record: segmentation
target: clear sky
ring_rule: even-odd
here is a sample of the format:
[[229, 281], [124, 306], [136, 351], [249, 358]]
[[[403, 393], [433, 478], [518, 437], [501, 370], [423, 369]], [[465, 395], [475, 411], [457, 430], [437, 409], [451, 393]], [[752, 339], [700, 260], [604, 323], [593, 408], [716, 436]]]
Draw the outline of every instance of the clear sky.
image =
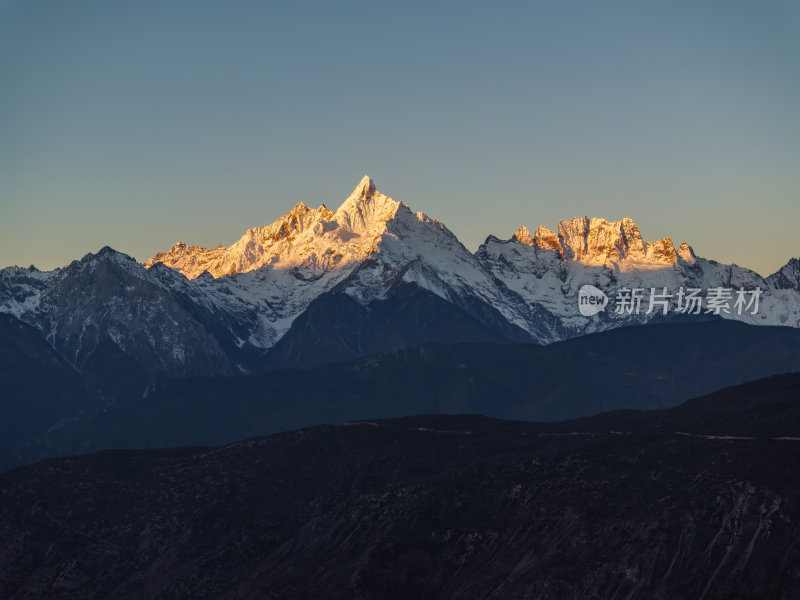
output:
[[336, 208], [366, 172], [381, 190], [442, 221], [473, 251], [490, 234], [508, 238], [519, 225], [555, 227], [559, 220], [583, 215], [635, 219], [646, 239], [688, 240], [699, 255], [771, 273], [800, 252], [800, 6], [799, 0], [588, 1], [411, 3], [353, 2], [0, 0], [0, 265], [59, 266], [107, 244], [142, 261], [179, 240], [210, 246], [233, 243], [249, 227], [270, 223], [299, 201]]

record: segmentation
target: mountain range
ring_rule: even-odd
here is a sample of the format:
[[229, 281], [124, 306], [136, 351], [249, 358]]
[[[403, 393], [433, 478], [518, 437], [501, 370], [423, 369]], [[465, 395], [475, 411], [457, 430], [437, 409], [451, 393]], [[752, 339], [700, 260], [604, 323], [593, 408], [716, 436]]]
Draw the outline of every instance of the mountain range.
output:
[[248, 230], [236, 244], [211, 249], [179, 243], [142, 264], [108, 246], [51, 272], [11, 267], [0, 270], [0, 472], [0, 596], [20, 598], [250, 598], [794, 598], [800, 591], [798, 454], [800, 443], [800, 262], [797, 258], [769, 277], [699, 257], [687, 243], [646, 242], [633, 221], [580, 218], [561, 222], [556, 230], [520, 227], [507, 241], [490, 236], [473, 254], [441, 223], [381, 193], [366, 176], [336, 211], [299, 204], [271, 225]]
[[[113, 386], [115, 379], [137, 379], [146, 382], [162, 377], [258, 372], [281, 367], [309, 367], [432, 342], [550, 343], [617, 327], [658, 321], [727, 318], [759, 325], [800, 326], [800, 261], [795, 258], [766, 279], [751, 270], [698, 257], [686, 242], [676, 247], [670, 239], [646, 242], [631, 218], [614, 222], [586, 217], [560, 222], [556, 232], [540, 226], [532, 234], [523, 226], [507, 241], [490, 235], [475, 253], [470, 252], [444, 224], [380, 193], [366, 175], [336, 211], [321, 206], [315, 210], [301, 203], [271, 225], [250, 229], [233, 246], [210, 249], [179, 243], [142, 264], [108, 247], [49, 272], [11, 266], [0, 271], [0, 311], [34, 328], [65, 362], [92, 381], [105, 400], [114, 401], [128, 393]], [[717, 287], [762, 291], [757, 311], [686, 314], [676, 312], [679, 288], [707, 290]], [[668, 315], [658, 306], [648, 313], [645, 299], [641, 311], [617, 313], [611, 305], [622, 289], [669, 290]], [[583, 316], [578, 309], [578, 292], [589, 284], [609, 297], [607, 308], [595, 316]]]

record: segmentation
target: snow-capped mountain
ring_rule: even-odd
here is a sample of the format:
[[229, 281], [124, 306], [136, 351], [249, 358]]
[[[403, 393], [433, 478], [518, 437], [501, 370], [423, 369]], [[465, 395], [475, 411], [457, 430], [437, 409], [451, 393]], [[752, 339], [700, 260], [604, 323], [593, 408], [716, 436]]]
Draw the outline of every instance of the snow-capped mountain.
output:
[[246, 341], [256, 347], [264, 349], [271, 347], [285, 334], [296, 317], [321, 295], [334, 290], [348, 295], [364, 305], [387, 297], [399, 284], [412, 283], [458, 306], [476, 307], [499, 313], [494, 321], [502, 324], [519, 339], [525, 338], [529, 323], [504, 297], [493, 277], [444, 225], [420, 212], [415, 213], [406, 205], [378, 192], [373, 181], [366, 175], [335, 212], [323, 206], [313, 210], [301, 204], [269, 226], [251, 229], [232, 246], [209, 249], [178, 243], [168, 253], [158, 253], [146, 266], [162, 264], [180, 272], [207, 289], [225, 290], [225, 296], [219, 301], [238, 311], [243, 307], [230, 305], [244, 302], [259, 319]]
[[[235, 373], [266, 368], [270, 356], [283, 355], [275, 364], [303, 364], [310, 346], [318, 350], [316, 361], [352, 356], [427, 341], [473, 341], [504, 340], [546, 343], [600, 330], [668, 318], [704, 318], [707, 312], [689, 316], [648, 309], [646, 298], [640, 312], [615, 312], [613, 302], [622, 289], [665, 292], [670, 310], [678, 306], [677, 290], [722, 288], [762, 291], [757, 314], [729, 312], [718, 315], [757, 324], [800, 326], [800, 262], [795, 258], [768, 279], [736, 265], [725, 265], [698, 257], [685, 242], [676, 248], [670, 238], [647, 243], [631, 218], [614, 222], [583, 217], [559, 223], [557, 230], [520, 228], [508, 241], [491, 236], [472, 254], [444, 224], [380, 193], [366, 175], [335, 212], [322, 205], [315, 210], [301, 203], [270, 225], [250, 229], [234, 244], [211, 249], [179, 243], [142, 264], [107, 247], [50, 273], [12, 267], [0, 271], [0, 311], [36, 327], [53, 347], [77, 370], [102, 369], [102, 358], [117, 354], [130, 362], [130, 372], [179, 376], [195, 373]], [[609, 306], [592, 317], [578, 311], [578, 292], [588, 284], [607, 294]]]
[[[196, 374], [221, 374], [233, 371], [233, 361], [222, 337], [215, 335], [215, 313], [202, 307], [202, 292], [192, 285], [190, 301], [175, 292], [184, 278], [179, 274], [144, 268], [130, 257], [105, 246], [96, 254], [89, 254], [65, 267], [48, 272], [10, 267], [0, 271], [0, 311], [36, 327], [51, 346], [81, 373], [101, 379], [127, 377], [144, 380], [162, 374], [180, 376]], [[164, 279], [175, 281], [172, 287], [165, 286]]]
[[[757, 311], [722, 312], [717, 316], [741, 320], [752, 324], [800, 326], [800, 300], [797, 259], [793, 259], [780, 271], [766, 279], [754, 272], [736, 265], [726, 265], [698, 257], [685, 241], [676, 248], [670, 238], [651, 243], [644, 240], [634, 222], [629, 217], [612, 223], [603, 219], [583, 217], [559, 222], [558, 234], [539, 226], [531, 237], [528, 228], [522, 227], [507, 241], [490, 236], [475, 255], [506, 287], [530, 305], [541, 305], [566, 328], [566, 336], [579, 335], [623, 325], [642, 323], [665, 316], [659, 309], [647, 314], [650, 290], [671, 295], [669, 313], [674, 317], [678, 290], [698, 289], [704, 292], [716, 288], [731, 289], [732, 301], [737, 290], [762, 290]], [[621, 289], [641, 289], [644, 297], [639, 314], [617, 313], [613, 307], [592, 317], [583, 317], [575, 307], [579, 290], [583, 285], [591, 285], [605, 292], [612, 302]], [[699, 315], [707, 314], [703, 305]]]
[[[601, 219], [576, 219], [559, 223], [559, 235], [542, 226], [537, 228], [532, 236], [526, 227], [520, 227], [510, 239], [504, 241], [490, 235], [475, 254], [477, 258], [509, 292], [525, 305], [543, 307], [562, 327], [551, 341], [576, 334], [581, 327], [588, 327], [592, 331], [604, 328], [603, 320], [609, 316], [603, 313], [591, 319], [581, 316], [576, 307], [578, 291], [584, 285], [594, 285], [608, 294], [610, 288], [617, 284], [622, 273], [640, 274], [638, 270], [623, 270], [620, 266], [627, 266], [627, 243], [616, 244], [608, 240], [622, 241], [625, 234], [620, 223], [610, 223]], [[640, 249], [632, 258], [645, 267], [647, 272], [665, 265], [643, 260]]]

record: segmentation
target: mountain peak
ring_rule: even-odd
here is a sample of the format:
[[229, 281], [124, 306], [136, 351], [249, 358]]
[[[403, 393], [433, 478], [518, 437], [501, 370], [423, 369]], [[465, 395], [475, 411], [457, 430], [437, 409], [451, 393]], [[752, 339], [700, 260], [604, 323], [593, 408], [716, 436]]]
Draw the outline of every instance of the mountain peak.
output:
[[791, 258], [785, 266], [767, 278], [777, 289], [800, 289], [800, 260], [797, 258]]
[[369, 199], [373, 197], [377, 191], [377, 189], [372, 179], [367, 175], [364, 176], [359, 183], [350, 194], [349, 198], [358, 198]]
[[339, 225], [352, 232], [361, 235], [374, 229], [373, 234], [386, 225], [383, 224], [395, 215], [400, 203], [395, 201], [391, 197], [380, 193], [377, 189], [373, 181], [369, 176], [365, 175], [360, 182], [336, 212], [336, 220]]
[[676, 250], [676, 254], [681, 257], [684, 261], [689, 263], [694, 264], [697, 260], [693, 250], [685, 240]]
[[251, 228], [236, 242], [228, 247], [221, 246], [211, 249], [194, 246], [190, 248], [180, 242], [167, 253], [160, 252], [146, 263], [148, 268], [159, 261], [183, 273], [189, 280], [198, 277], [205, 271], [216, 277], [251, 271], [265, 267], [282, 270], [300, 266], [321, 272], [338, 265], [351, 262], [370, 250], [375, 242], [375, 237], [386, 229], [386, 222], [396, 215], [399, 204], [378, 191], [372, 179], [365, 175], [341, 206], [334, 212], [323, 205], [315, 209], [300, 201], [287, 213], [269, 225]]
[[530, 233], [526, 226], [520, 226], [511, 238], [527, 245], [533, 245], [534, 243]]
[[299, 201], [295, 206], [290, 212], [289, 214], [294, 214], [299, 212], [304, 213], [304, 212], [308, 212], [311, 210], [303, 201]]
[[563, 250], [560, 244], [557, 234], [544, 226], [538, 226], [534, 233], [534, 245], [538, 248], [553, 250], [559, 253], [558, 254], [563, 256]]
[[132, 257], [124, 253], [118, 251], [107, 245], [104, 246], [94, 254], [88, 252], [79, 262], [86, 263], [96, 259], [101, 260], [110, 259], [118, 263], [136, 262]]
[[585, 216], [566, 221], [560, 221], [558, 229], [558, 236], [566, 258], [589, 264], [602, 264], [608, 262], [617, 262], [628, 257], [644, 257], [646, 250], [645, 243], [633, 220], [627, 217], [614, 222], [601, 218], [589, 218]]

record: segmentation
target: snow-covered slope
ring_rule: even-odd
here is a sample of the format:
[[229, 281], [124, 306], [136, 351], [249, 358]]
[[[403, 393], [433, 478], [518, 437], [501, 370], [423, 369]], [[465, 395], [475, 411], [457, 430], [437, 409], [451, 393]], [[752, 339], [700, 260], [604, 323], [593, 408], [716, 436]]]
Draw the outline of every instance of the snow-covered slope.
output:
[[400, 204], [377, 192], [371, 179], [366, 175], [335, 213], [323, 205], [314, 210], [300, 202], [289, 212], [270, 225], [250, 229], [235, 243], [229, 247], [218, 246], [215, 250], [178, 242], [169, 252], [160, 252], [146, 263], [147, 268], [159, 262], [179, 271], [190, 279], [196, 279], [206, 270], [215, 278], [262, 269], [281, 271], [288, 270], [306, 279], [319, 276], [330, 271], [344, 268], [368, 257], [379, 237], [386, 229], [386, 222], [394, 216]]
[[[105, 247], [96, 254], [89, 254], [65, 267], [48, 272], [40, 272], [34, 269], [7, 268], [0, 271], [0, 312], [9, 313], [37, 328], [56, 351], [80, 372], [95, 371], [99, 379], [110, 376], [109, 368], [116, 369], [119, 377], [151, 377], [160, 374], [178, 375], [226, 373], [234, 369], [233, 357], [213, 333], [213, 316], [194, 300], [175, 294], [156, 276], [128, 256]], [[194, 286], [186, 292], [194, 298], [199, 298], [198, 290]], [[169, 273], [165, 279], [184, 280], [179, 274]]]
[[[504, 298], [493, 277], [442, 223], [419, 212], [415, 213], [406, 205], [378, 192], [373, 181], [366, 175], [335, 212], [323, 206], [313, 210], [301, 204], [269, 226], [251, 229], [233, 245], [210, 250], [178, 243], [169, 252], [157, 254], [147, 265], [163, 264], [200, 283], [201, 287], [226, 291], [219, 301], [228, 305], [231, 310], [250, 312], [257, 315], [257, 320], [246, 342], [261, 348], [269, 348], [286, 332], [294, 319], [317, 297], [334, 289], [347, 294], [364, 304], [385, 297], [400, 283], [413, 283], [463, 307], [485, 306], [498, 315], [497, 320], [523, 338], [529, 326], [527, 320]], [[201, 277], [206, 270], [212, 277]], [[482, 314], [481, 321], [491, 317]]]
[[[542, 306], [566, 328], [562, 335], [571, 336], [664, 318], [661, 304], [648, 314], [650, 290], [671, 295], [667, 317], [676, 318], [678, 290], [699, 289], [703, 295], [709, 290], [720, 287], [732, 290], [731, 309], [736, 298], [736, 290], [762, 290], [757, 313], [742, 311], [720, 312], [719, 316], [741, 320], [752, 324], [800, 326], [800, 292], [796, 259], [770, 278], [765, 279], [753, 271], [734, 265], [727, 265], [697, 257], [686, 241], [676, 248], [670, 238], [654, 242], [645, 242], [634, 222], [629, 217], [612, 223], [603, 219], [582, 217], [559, 222], [558, 235], [545, 227], [538, 227], [532, 236], [526, 227], [520, 227], [508, 241], [490, 236], [475, 255], [497, 279], [531, 306]], [[577, 309], [579, 289], [586, 284], [604, 291], [610, 300], [607, 309], [594, 316], [583, 317]], [[642, 310], [617, 313], [615, 300], [622, 289], [642, 289]], [[703, 304], [699, 316], [708, 314]]]

